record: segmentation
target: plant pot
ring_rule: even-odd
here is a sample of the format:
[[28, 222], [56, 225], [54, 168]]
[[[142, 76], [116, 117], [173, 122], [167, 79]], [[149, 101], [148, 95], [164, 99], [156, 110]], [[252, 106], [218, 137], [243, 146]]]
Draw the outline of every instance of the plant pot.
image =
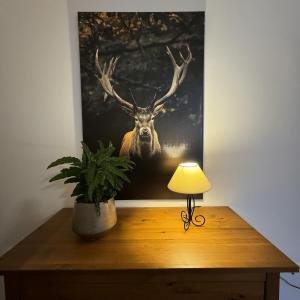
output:
[[100, 203], [100, 215], [97, 214], [96, 209], [94, 203], [75, 203], [74, 210], [72, 225], [73, 231], [81, 237], [88, 240], [93, 240], [97, 238], [104, 232], [112, 228], [116, 224], [117, 220], [115, 202], [113, 198], [109, 200], [108, 199], [107, 203], [103, 202]]

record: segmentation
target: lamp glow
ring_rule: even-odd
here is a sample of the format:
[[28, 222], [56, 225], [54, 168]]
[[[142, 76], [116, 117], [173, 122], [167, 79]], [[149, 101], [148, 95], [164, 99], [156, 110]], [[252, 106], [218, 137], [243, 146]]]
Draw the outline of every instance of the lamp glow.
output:
[[177, 168], [168, 185], [169, 189], [175, 192], [185, 194], [198, 194], [203, 193], [207, 191], [211, 188], [211, 184], [197, 163], [191, 162], [187, 162], [185, 163], [181, 163]]
[[191, 222], [196, 226], [200, 226], [204, 225], [205, 221], [205, 217], [201, 215], [193, 216], [195, 208], [195, 199], [194, 195], [197, 194], [203, 193], [211, 189], [211, 184], [198, 164], [194, 162], [187, 162], [179, 164], [168, 185], [168, 188], [172, 191], [183, 194], [187, 194], [187, 212], [183, 211], [181, 213], [181, 217], [184, 223], [185, 230], [188, 230], [189, 226]]

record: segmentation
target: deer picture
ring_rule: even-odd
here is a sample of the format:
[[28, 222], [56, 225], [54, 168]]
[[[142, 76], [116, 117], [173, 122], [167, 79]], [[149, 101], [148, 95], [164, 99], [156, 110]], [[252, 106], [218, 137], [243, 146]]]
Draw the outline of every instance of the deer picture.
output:
[[108, 95], [116, 100], [121, 109], [125, 111], [130, 117], [134, 118], [135, 122], [135, 126], [132, 131], [126, 132], [123, 138], [119, 155], [121, 156], [134, 157], [138, 157], [142, 159], [153, 157], [161, 152], [161, 148], [158, 136], [154, 126], [154, 120], [164, 109], [164, 105], [172, 95], [174, 95], [178, 88], [185, 79], [189, 65], [192, 60], [192, 54], [188, 45], [185, 45], [187, 52], [186, 58], [179, 50], [179, 54], [182, 62], [178, 65], [169, 47], [166, 47], [166, 52], [170, 59], [173, 65], [173, 77], [171, 85], [165, 95], [157, 99], [154, 98], [151, 104], [146, 107], [139, 107], [133, 97], [132, 102], [124, 99], [117, 93], [112, 84], [112, 77], [118, 61], [120, 57], [112, 57], [107, 64], [106, 61], [101, 67], [99, 60], [99, 54], [97, 49], [95, 56], [95, 63], [98, 73], [98, 79], [105, 93], [105, 98]]

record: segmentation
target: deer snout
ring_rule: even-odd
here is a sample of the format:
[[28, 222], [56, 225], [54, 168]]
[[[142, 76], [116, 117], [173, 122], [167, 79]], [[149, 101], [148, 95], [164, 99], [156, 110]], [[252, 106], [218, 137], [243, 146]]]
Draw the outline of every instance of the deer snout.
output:
[[147, 140], [151, 138], [151, 133], [150, 128], [146, 127], [142, 127], [139, 132], [140, 138], [144, 139], [142, 140]]
[[140, 133], [140, 135], [145, 136], [149, 136], [150, 134], [150, 129], [148, 128], [141, 128]]

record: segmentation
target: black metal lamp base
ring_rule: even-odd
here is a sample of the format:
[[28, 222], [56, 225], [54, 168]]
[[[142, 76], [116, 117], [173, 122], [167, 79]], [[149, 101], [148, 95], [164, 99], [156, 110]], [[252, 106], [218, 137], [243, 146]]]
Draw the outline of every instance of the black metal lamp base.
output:
[[206, 220], [204, 216], [202, 215], [195, 215], [194, 217], [194, 211], [196, 207], [195, 204], [195, 199], [194, 195], [187, 195], [187, 211], [181, 211], [181, 217], [184, 224], [184, 229], [186, 232], [189, 228], [191, 223], [196, 226], [199, 227], [203, 226], [204, 225]]

